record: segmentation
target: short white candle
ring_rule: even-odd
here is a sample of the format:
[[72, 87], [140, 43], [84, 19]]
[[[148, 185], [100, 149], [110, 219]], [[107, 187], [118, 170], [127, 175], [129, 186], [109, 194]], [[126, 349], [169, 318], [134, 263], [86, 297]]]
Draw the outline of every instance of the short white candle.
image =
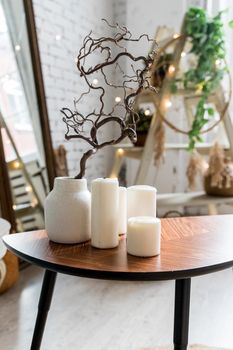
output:
[[119, 187], [119, 203], [118, 222], [118, 233], [121, 234], [125, 234], [127, 230], [127, 189], [124, 187]]
[[100, 178], [92, 181], [91, 192], [92, 196], [91, 215], [91, 243], [94, 247], [103, 249], [116, 247], [119, 243], [118, 234], [118, 222], [119, 200], [119, 185], [117, 179], [110, 179], [108, 178], [104, 179]]
[[141, 216], [149, 216], [156, 217], [156, 193], [157, 191], [155, 187], [144, 185], [134, 185], [136, 186], [132, 186], [127, 189], [127, 216], [128, 218], [132, 217]]
[[128, 219], [127, 234], [127, 251], [129, 254], [141, 257], [148, 257], [155, 256], [160, 254], [161, 227], [160, 219], [154, 217], [150, 217], [146, 216], [144, 217], [132, 217]]

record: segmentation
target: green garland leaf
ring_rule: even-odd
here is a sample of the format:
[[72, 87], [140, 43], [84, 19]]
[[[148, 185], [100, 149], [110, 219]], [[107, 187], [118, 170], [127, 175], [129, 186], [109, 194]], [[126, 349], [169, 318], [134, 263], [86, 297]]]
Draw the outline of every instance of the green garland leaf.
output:
[[[189, 135], [189, 146], [188, 148], [191, 152], [195, 148], [196, 142], [202, 142], [201, 131], [204, 125], [206, 125], [215, 113], [214, 108], [208, 106], [208, 97], [220, 83], [225, 73], [228, 69], [223, 60], [225, 57], [225, 45], [223, 27], [223, 23], [221, 17], [223, 12], [219, 12], [215, 17], [209, 18], [205, 10], [200, 8], [190, 8], [185, 17], [185, 34], [190, 38], [192, 46], [190, 52], [196, 55], [197, 59], [197, 63], [195, 68], [190, 69], [184, 73], [183, 81], [182, 81], [184, 88], [203, 93], [197, 105], [193, 121]], [[233, 20], [228, 24], [233, 28]], [[175, 90], [173, 85], [170, 89]]]

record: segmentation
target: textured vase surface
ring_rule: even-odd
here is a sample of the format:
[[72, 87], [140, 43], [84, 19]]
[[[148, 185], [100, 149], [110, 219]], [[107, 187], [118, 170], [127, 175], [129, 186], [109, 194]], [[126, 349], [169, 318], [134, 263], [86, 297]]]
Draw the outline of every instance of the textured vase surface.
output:
[[87, 188], [87, 184], [86, 179], [76, 179], [68, 177], [60, 177], [55, 178], [54, 187], [45, 200], [45, 226], [49, 239], [55, 242], [68, 244], [85, 242], [90, 239], [91, 233], [90, 225], [91, 217], [91, 195]]

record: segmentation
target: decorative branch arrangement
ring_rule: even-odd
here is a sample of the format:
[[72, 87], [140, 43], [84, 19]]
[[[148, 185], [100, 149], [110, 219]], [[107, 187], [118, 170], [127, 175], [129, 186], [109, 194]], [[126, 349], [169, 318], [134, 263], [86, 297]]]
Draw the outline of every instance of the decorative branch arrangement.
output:
[[[112, 30], [117, 31], [114, 35], [107, 37], [94, 38], [91, 31], [84, 39], [83, 44], [77, 56], [77, 67], [81, 77], [84, 79], [87, 86], [87, 91], [82, 94], [78, 100], [74, 101], [74, 111], [67, 107], [61, 110], [67, 129], [65, 136], [66, 140], [75, 139], [82, 139], [92, 147], [84, 153], [80, 161], [80, 173], [74, 178], [79, 179], [84, 178], [87, 160], [100, 149], [109, 145], [114, 145], [118, 143], [126, 137], [129, 137], [132, 142], [136, 142], [137, 138], [136, 131], [136, 123], [140, 119], [135, 107], [135, 99], [143, 90], [148, 89], [156, 93], [157, 89], [150, 84], [150, 68], [156, 56], [156, 51], [157, 45], [154, 45], [155, 49], [151, 51], [148, 56], [136, 56], [127, 49], [128, 42], [139, 42], [146, 39], [148, 43], [155, 40], [150, 39], [147, 34], [143, 34], [137, 38], [133, 38], [131, 33], [125, 26], [115, 25], [111, 25], [103, 19]], [[88, 114], [80, 113], [80, 107], [83, 97], [93, 92], [98, 93], [98, 106]], [[108, 123], [113, 123], [117, 124], [120, 132], [115, 138], [100, 141], [99, 133]], [[105, 100], [107, 89], [111, 88], [118, 89], [123, 97], [116, 97], [114, 106], [111, 111], [107, 111]], [[111, 65], [121, 78], [121, 82], [116, 84], [110, 82], [107, 70]], [[133, 74], [125, 74], [121, 62], [122, 58], [130, 60], [130, 66]], [[89, 60], [98, 56], [103, 55], [103, 61], [87, 68]], [[98, 72], [98, 80], [96, 78]]]

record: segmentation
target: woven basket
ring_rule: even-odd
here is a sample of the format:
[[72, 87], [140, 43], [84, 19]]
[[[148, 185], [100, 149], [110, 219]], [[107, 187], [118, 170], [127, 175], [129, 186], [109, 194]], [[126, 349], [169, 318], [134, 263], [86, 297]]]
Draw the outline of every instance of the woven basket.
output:
[[6, 291], [12, 286], [13, 286], [18, 279], [19, 274], [18, 259], [16, 256], [11, 253], [12, 252], [7, 251], [7, 252], [3, 258], [2, 257], [2, 261], [5, 265], [5, 267], [6, 273], [4, 273], [5, 277], [2, 282], [0, 286], [0, 294]]
[[231, 185], [230, 187], [226, 187], [225, 185], [225, 181], [223, 181], [223, 187], [221, 188], [214, 186], [216, 187], [211, 186], [211, 179], [210, 175], [204, 177], [204, 189], [206, 193], [206, 194], [214, 196], [230, 197], [233, 196], [233, 178], [231, 181]]

